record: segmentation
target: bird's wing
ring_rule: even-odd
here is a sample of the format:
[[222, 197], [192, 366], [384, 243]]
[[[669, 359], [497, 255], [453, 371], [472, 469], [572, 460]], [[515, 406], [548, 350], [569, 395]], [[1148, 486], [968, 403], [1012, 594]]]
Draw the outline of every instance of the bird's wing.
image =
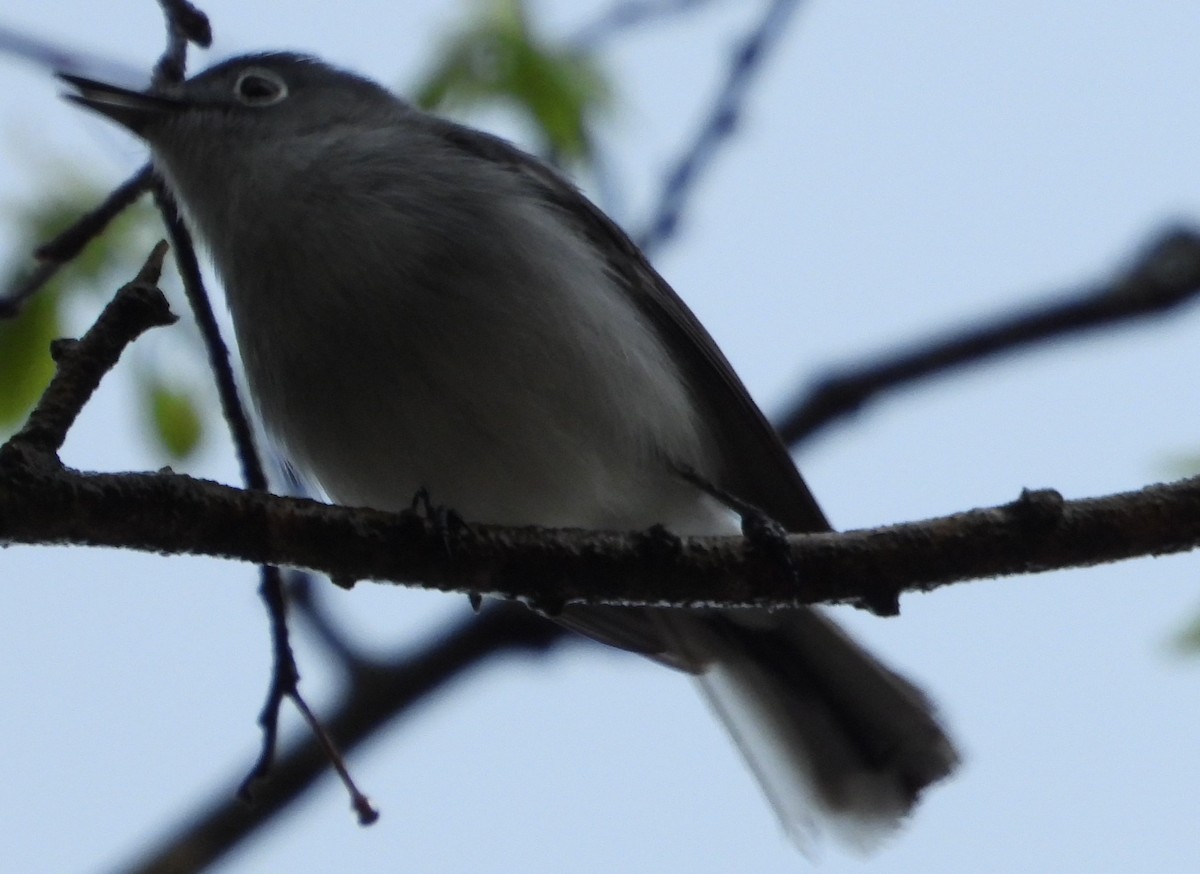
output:
[[666, 281], [660, 276], [631, 238], [574, 186], [552, 168], [501, 139], [440, 119], [440, 132], [447, 142], [475, 155], [509, 167], [526, 178], [538, 195], [570, 221], [576, 223], [605, 259], [612, 274], [620, 280], [670, 348], [703, 411], [701, 418], [711, 429], [722, 462], [713, 485], [759, 510], [791, 532], [827, 530], [829, 525], [778, 436], [708, 332]]

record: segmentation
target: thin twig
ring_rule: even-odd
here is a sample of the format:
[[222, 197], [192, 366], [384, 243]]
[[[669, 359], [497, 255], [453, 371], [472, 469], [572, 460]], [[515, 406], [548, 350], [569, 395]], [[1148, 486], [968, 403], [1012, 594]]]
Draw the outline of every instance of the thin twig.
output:
[[208, 48], [212, 42], [212, 31], [208, 16], [187, 0], [159, 0], [165, 14], [186, 38], [190, 42], [202, 48]]
[[1190, 229], [1174, 229], [1160, 234], [1122, 278], [1073, 296], [970, 327], [946, 338], [914, 344], [912, 348], [869, 364], [858, 365], [822, 379], [781, 416], [779, 430], [786, 444], [795, 446], [817, 430], [853, 412], [877, 396], [917, 380], [1041, 342], [1169, 311], [1200, 295], [1200, 234]]
[[239, 787], [237, 796], [245, 801], [256, 800], [257, 785], [273, 773], [278, 736], [279, 711], [284, 697], [289, 698], [305, 720], [351, 798], [352, 805], [362, 826], [373, 824], [380, 816], [367, 797], [358, 787], [350, 774], [340, 750], [298, 690], [299, 674], [290, 643], [290, 633], [286, 618], [286, 602], [279, 567], [272, 565], [261, 565], [260, 595], [266, 603], [271, 621], [273, 648], [273, 675], [267, 698], [258, 720], [263, 732], [263, 741], [259, 758]]
[[230, 360], [229, 350], [222, 336], [205, 288], [191, 235], [179, 215], [174, 199], [159, 179], [154, 186], [155, 198], [171, 241], [186, 297], [195, 317], [208, 357], [209, 366], [214, 375], [223, 416], [230, 429], [239, 460], [243, 481], [249, 489], [266, 490], [268, 482], [258, 451], [254, 434], [240, 397]]
[[285, 698], [296, 696], [295, 700], [302, 701], [298, 692], [299, 672], [290, 643], [289, 629], [286, 620], [286, 603], [280, 578], [280, 569], [275, 565], [261, 564], [259, 594], [266, 606], [269, 618], [272, 646], [272, 673], [265, 701], [257, 721], [262, 731], [262, 741], [258, 759], [238, 787], [237, 796], [246, 803], [255, 800], [257, 785], [271, 773], [277, 746], [280, 709]]
[[122, 288], [101, 313], [94, 325], [77, 341], [58, 341], [53, 348], [57, 371], [23, 427], [12, 439], [12, 445], [23, 445], [45, 454], [56, 454], [65, 441], [69, 430], [106, 373], [111, 370], [126, 347], [149, 328], [173, 323], [176, 319], [157, 285], [167, 248], [166, 242], [159, 242], [134, 280]]
[[167, 31], [167, 47], [154, 68], [152, 80], [154, 88], [176, 84], [184, 80], [186, 72], [186, 50], [189, 42], [204, 47], [210, 46], [212, 39], [211, 28], [207, 17], [187, 0], [158, 0], [163, 10]]
[[[156, 199], [176, 250], [176, 259], [186, 294], [201, 332], [218, 389], [222, 410], [231, 432], [242, 469], [243, 480], [250, 489], [261, 492], [268, 488], [268, 481], [244, 407], [241, 401], [229, 356], [204, 286], [190, 233], [179, 216], [174, 201], [161, 183], [155, 187]], [[273, 668], [266, 699], [258, 720], [263, 732], [261, 754], [255, 766], [239, 788], [239, 796], [249, 798], [253, 787], [269, 774], [278, 738], [279, 709], [284, 698], [290, 698], [307, 718], [312, 715], [298, 688], [299, 672], [291, 646], [286, 616], [286, 597], [278, 567], [265, 562], [260, 570], [260, 593], [268, 613], [272, 638]], [[362, 795], [347, 774], [344, 778], [362, 822], [374, 821], [362, 813], [370, 806], [361, 804]], [[330, 740], [321, 733], [332, 753], [331, 760], [340, 773], [346, 771]]]
[[[279, 567], [265, 562], [260, 568], [259, 592], [269, 616], [272, 645], [272, 675], [258, 722], [263, 732], [259, 759], [239, 787], [237, 796], [249, 801], [256, 786], [270, 774], [277, 747], [280, 710], [283, 700], [289, 697], [310, 726], [347, 789], [362, 824], [374, 822], [379, 816], [348, 774], [342, 756], [298, 690], [299, 672], [290, 640], [286, 595]], [[176, 258], [186, 294], [202, 336], [225, 418], [230, 430], [247, 488], [265, 492], [269, 484], [246, 412], [238, 391], [227, 348], [214, 315], [203, 282], [191, 235], [179, 214], [176, 202], [160, 179], [154, 187], [157, 204], [176, 248]], [[187, 0], [159, 0], [166, 20], [168, 44], [153, 73], [154, 87], [171, 86], [185, 79], [187, 43], [209, 46], [212, 37], [208, 18]]]
[[72, 225], [48, 242], [40, 246], [34, 251], [37, 258], [44, 261], [67, 262], [77, 257], [86, 245], [102, 233], [108, 224], [149, 189], [153, 180], [153, 172], [150, 165], [146, 164], [127, 180], [112, 191], [101, 204], [75, 221]]
[[[513, 652], [539, 653], [564, 641], [581, 640], [524, 608], [510, 605], [493, 605], [480, 614], [456, 623], [449, 631], [434, 635], [435, 642], [412, 654], [381, 664], [359, 665], [344, 688], [344, 699], [326, 721], [330, 734], [350, 752], [437, 690], [496, 656]], [[170, 833], [133, 863], [120, 869], [130, 874], [207, 869], [297, 800], [327, 772], [328, 759], [316, 740], [293, 744], [281, 754], [272, 771], [272, 779], [263, 785], [252, 808], [221, 798], [182, 818], [179, 833]]]
[[698, 134], [687, 151], [668, 172], [654, 212], [645, 229], [634, 237], [648, 255], [675, 235], [687, 200], [693, 194], [698, 176], [712, 163], [720, 147], [736, 131], [740, 116], [756, 74], [762, 70], [772, 48], [780, 42], [789, 19], [799, 5], [799, 0], [772, 0], [762, 18], [735, 50], [724, 84]]
[[293, 703], [298, 708], [337, 774], [351, 796], [352, 806], [358, 818], [360, 825], [371, 825], [379, 819], [379, 812], [371, 803], [368, 797], [360, 791], [349, 773], [343, 756], [331, 737], [304, 700], [299, 695], [292, 695]]

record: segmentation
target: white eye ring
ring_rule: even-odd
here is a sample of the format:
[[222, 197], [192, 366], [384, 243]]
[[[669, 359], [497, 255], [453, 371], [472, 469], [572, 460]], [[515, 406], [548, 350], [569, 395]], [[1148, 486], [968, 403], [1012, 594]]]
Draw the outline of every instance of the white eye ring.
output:
[[244, 105], [258, 107], [269, 106], [280, 102], [288, 96], [288, 88], [283, 79], [276, 73], [268, 69], [255, 67], [247, 69], [239, 75], [234, 86], [234, 96]]

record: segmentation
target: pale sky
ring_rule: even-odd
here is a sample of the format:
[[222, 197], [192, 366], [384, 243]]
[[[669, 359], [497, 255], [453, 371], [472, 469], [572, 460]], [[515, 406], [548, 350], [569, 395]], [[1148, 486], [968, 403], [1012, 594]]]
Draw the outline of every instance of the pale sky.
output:
[[[1168, 221], [1200, 222], [1200, 123], [1196, 116], [1200, 11], [1193, 2], [839, 3], [815, 0], [802, 8], [749, 103], [738, 136], [702, 183], [678, 239], [658, 265], [704, 321], [768, 413], [820, 370], [1106, 277]], [[1200, 609], [1196, 556], [1185, 556], [962, 586], [904, 599], [897, 620], [839, 611], [865, 643], [916, 679], [935, 698], [967, 757], [959, 775], [931, 791], [907, 827], [867, 861], [825, 846], [822, 872], [1193, 872], [1200, 854], [1200, 662], [1171, 653], [1169, 639]], [[640, 872], [792, 872], [811, 865], [790, 846], [728, 740], [685, 678], [630, 656], [580, 645], [539, 661], [513, 659], [465, 677], [351, 758], [355, 775], [383, 813], [377, 826], [360, 830], [333, 780], [221, 867], [221, 871]], [[230, 791], [257, 751], [256, 717], [267, 680], [268, 635], [251, 566], [120, 553], [16, 547], [0, 552], [0, 747], [7, 752], [0, 791], [0, 856], [7, 871], [104, 871], [128, 859], [211, 793]], [[1200, 450], [1196, 351], [1200, 314], [1190, 311], [975, 369], [885, 401], [802, 449], [797, 461], [836, 526], [848, 528], [909, 520], [1011, 500], [1025, 487], [1056, 487], [1070, 498], [1104, 494], [1176, 475], [1180, 458]], [[643, 217], [664, 169], [694, 131], [738, 34], [757, 18], [760, 3], [723, 2], [702, 13], [618, 39], [603, 59], [618, 88], [618, 112], [599, 136], [623, 192], [621, 219]], [[302, 48], [400, 87], [413, 80], [468, 3], [222, 1], [206, 3], [218, 38], [214, 58], [261, 48]], [[114, 184], [144, 157], [132, 139], [61, 102], [49, 76], [0, 60], [0, 196], [6, 203], [49, 184], [30, 155], [51, 156]], [[0, 23], [146, 67], [161, 49], [161, 23], [154, 3], [6, 0]], [[467, 609], [465, 601], [366, 584], [331, 596], [340, 619], [365, 641], [387, 647], [419, 639]], [[68, 464], [87, 469], [145, 469], [160, 466], [131, 411], [132, 384], [119, 368], [87, 410], [63, 453]], [[550, 32], [571, 32], [608, 3], [542, 0]], [[192, 472], [234, 483], [237, 474], [224, 441], [212, 440]], [[304, 687], [318, 704], [332, 686], [318, 649], [299, 651]]]

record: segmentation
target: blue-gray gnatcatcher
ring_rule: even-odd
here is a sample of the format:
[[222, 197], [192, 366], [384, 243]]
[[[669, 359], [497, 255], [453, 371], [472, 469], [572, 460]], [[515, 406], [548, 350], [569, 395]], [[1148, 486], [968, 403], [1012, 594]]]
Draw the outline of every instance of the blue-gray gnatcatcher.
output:
[[[295, 54], [262, 54], [231, 59], [170, 90], [144, 94], [69, 75], [74, 100], [122, 124], [148, 142], [156, 166], [210, 252], [225, 288], [257, 412], [288, 458], [338, 502], [394, 510], [406, 507], [421, 488], [469, 522], [638, 531], [660, 523], [680, 535], [738, 533], [737, 520], [698, 480], [753, 506], [791, 531], [825, 530], [828, 525], [780, 441], [706, 331], [623, 232], [554, 170], [502, 140], [421, 112], [371, 81]], [[559, 619], [576, 630], [691, 673], [741, 749], [788, 831], [801, 842], [820, 820], [851, 842], [868, 842], [905, 817], [923, 788], [952, 772], [958, 757], [921, 692], [866, 653], [817, 611], [696, 611], [620, 608], [569, 608]]]

